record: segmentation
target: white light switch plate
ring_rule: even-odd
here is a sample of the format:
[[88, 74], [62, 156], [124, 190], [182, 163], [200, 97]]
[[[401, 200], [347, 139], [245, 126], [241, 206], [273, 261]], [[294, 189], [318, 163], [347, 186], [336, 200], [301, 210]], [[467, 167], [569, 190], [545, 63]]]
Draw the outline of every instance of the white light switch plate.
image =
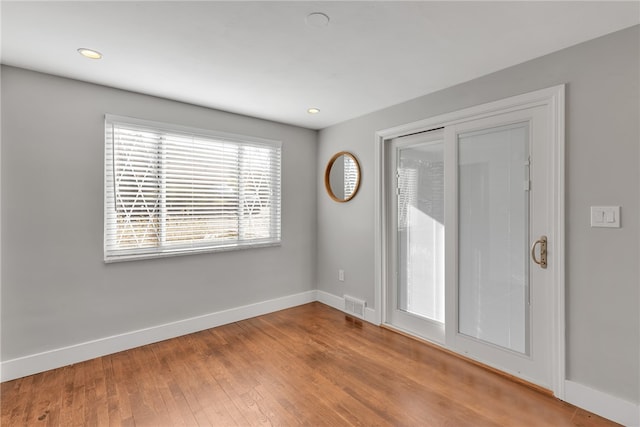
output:
[[620, 218], [620, 206], [591, 206], [591, 227], [619, 228], [621, 227]]

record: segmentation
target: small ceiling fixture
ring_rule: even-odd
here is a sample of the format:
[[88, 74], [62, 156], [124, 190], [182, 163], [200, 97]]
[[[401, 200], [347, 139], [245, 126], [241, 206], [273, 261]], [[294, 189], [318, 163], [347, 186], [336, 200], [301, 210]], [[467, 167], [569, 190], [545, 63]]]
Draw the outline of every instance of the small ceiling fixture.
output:
[[85, 48], [80, 48], [76, 50], [83, 56], [90, 59], [101, 59], [103, 55], [99, 52], [91, 49]]
[[310, 114], [316, 114], [320, 112], [320, 109], [316, 108], [312, 108], [314, 107], [310, 108], [306, 111]]
[[309, 14], [305, 19], [306, 24], [310, 27], [316, 28], [320, 28], [328, 26], [330, 20], [329, 16], [323, 13], [319, 12], [314, 12]]

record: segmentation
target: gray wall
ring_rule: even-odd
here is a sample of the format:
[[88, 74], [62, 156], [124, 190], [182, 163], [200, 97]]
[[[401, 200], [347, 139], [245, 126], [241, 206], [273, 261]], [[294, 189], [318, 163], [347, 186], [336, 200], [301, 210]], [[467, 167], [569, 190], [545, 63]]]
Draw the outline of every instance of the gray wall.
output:
[[[575, 46], [469, 82], [324, 129], [320, 133], [318, 167], [322, 169], [333, 153], [343, 150], [353, 151], [361, 162], [363, 173], [362, 188], [350, 203], [338, 204], [328, 198], [318, 182], [318, 289], [340, 296], [346, 293], [366, 300], [369, 307], [374, 305], [374, 135], [375, 131], [558, 84], [567, 83], [566, 146], [566, 252], [567, 373], [568, 379], [633, 402], [639, 402], [640, 321], [639, 316], [639, 162], [639, 71], [639, 26]], [[622, 229], [591, 229], [589, 209], [590, 205], [622, 205]], [[337, 268], [345, 268], [345, 283], [337, 282]]]
[[[316, 257], [316, 234], [317, 132], [313, 131], [9, 67], [2, 67], [2, 86], [2, 202], [2, 361], [65, 346], [314, 289]], [[108, 264], [103, 263], [103, 197], [104, 113], [109, 113], [283, 141], [282, 246], [230, 252]]]

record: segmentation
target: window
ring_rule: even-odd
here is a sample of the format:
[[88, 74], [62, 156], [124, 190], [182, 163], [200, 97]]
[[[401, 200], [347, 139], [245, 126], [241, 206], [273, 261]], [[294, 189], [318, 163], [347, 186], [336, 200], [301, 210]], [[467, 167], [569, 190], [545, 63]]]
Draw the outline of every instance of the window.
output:
[[226, 250], [279, 244], [281, 231], [280, 187], [281, 177], [281, 142], [235, 135], [221, 134], [140, 120], [107, 115], [105, 122], [105, 208], [104, 253], [105, 262], [221, 250]]

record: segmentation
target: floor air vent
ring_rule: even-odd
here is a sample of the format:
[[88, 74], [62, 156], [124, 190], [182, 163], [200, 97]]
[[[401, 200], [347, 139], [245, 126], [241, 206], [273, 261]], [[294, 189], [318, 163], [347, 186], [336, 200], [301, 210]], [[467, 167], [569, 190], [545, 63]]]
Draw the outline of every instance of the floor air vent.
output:
[[366, 302], [362, 300], [346, 295], [344, 295], [344, 311], [348, 314], [361, 319], [364, 319], [364, 313]]

